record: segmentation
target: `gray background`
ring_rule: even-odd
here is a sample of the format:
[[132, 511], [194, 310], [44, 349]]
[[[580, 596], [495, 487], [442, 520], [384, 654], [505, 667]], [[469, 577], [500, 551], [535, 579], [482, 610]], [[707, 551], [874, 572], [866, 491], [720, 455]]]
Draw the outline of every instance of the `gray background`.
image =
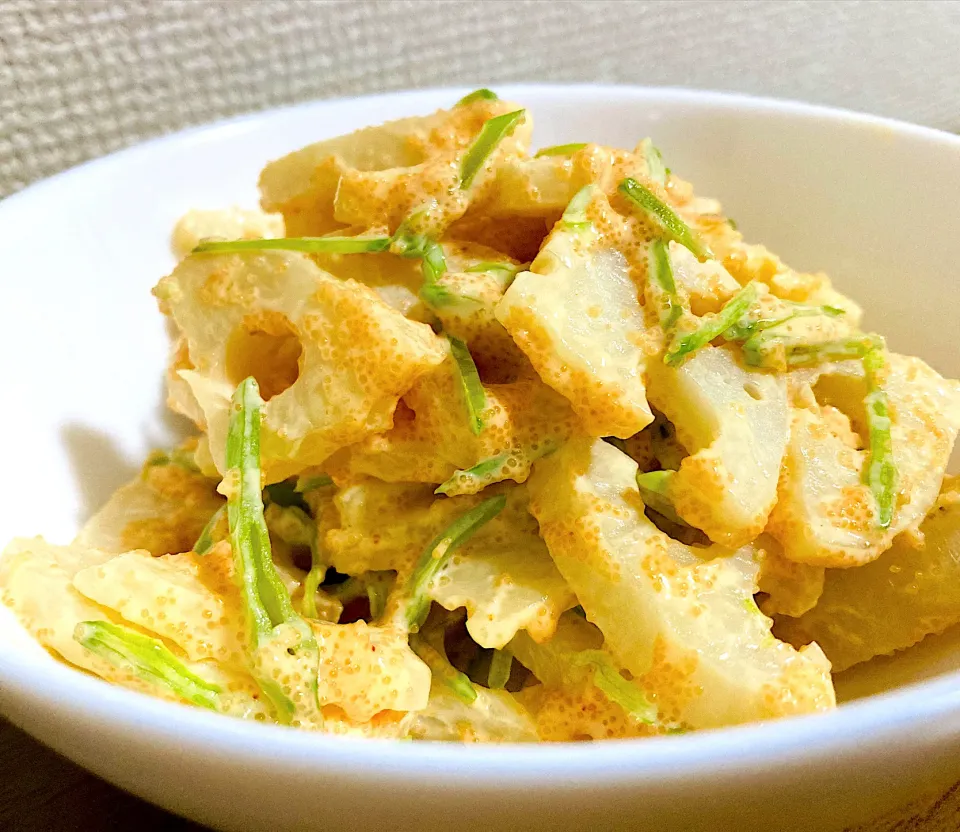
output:
[[567, 2], [563, 0], [355, 0], [232, 0], [226, 3], [203, 0], [0, 0], [0, 197], [59, 170], [154, 135], [234, 114], [309, 99], [424, 86], [515, 81], [595, 81], [735, 90], [844, 106], [960, 131], [956, 84], [960, 74], [960, 4], [953, 2], [881, 2], [797, 0], [793, 2], [606, 0]]

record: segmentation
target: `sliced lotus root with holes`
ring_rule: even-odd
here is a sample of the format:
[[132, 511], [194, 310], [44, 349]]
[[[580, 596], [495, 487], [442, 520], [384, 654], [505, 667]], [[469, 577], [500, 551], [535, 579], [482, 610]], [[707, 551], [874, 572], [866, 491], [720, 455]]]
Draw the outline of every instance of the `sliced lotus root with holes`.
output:
[[265, 402], [261, 446], [262, 463], [267, 482], [277, 481], [324, 462], [335, 450], [391, 428], [398, 400], [422, 375], [445, 360], [446, 344], [425, 324], [410, 321], [383, 302], [375, 292], [352, 280], [337, 280], [300, 253], [265, 253], [238, 255], [195, 255], [185, 260], [154, 289], [162, 310], [173, 318], [186, 340], [190, 369], [179, 370], [204, 414], [214, 461], [222, 474], [231, 396], [236, 385], [249, 375], [257, 379]]
[[[365, 227], [386, 225], [392, 228], [421, 205], [432, 199], [439, 201], [445, 219], [441, 226], [463, 214], [470, 198], [479, 198], [481, 193], [466, 194], [457, 187], [459, 160], [489, 118], [520, 109], [519, 105], [497, 99], [481, 99], [427, 116], [401, 119], [310, 145], [265, 166], [260, 178], [261, 204], [264, 210], [282, 212], [289, 235], [318, 235], [353, 224]], [[533, 125], [528, 112], [526, 120], [501, 142], [495, 153], [506, 156], [526, 151]]]
[[807, 406], [792, 408], [790, 436], [778, 485], [778, 501], [769, 518], [768, 531], [782, 544], [785, 557], [801, 563], [832, 568], [858, 567], [877, 559], [899, 533], [915, 530], [935, 503], [960, 425], [960, 383], [945, 379], [919, 359], [889, 354], [887, 375], [883, 383], [890, 404], [892, 453], [898, 474], [892, 521], [888, 529], [881, 528], [876, 517], [876, 501], [861, 474], [869, 456], [864, 398], [867, 392], [860, 362], [843, 362], [823, 368], [813, 389], [816, 399]]
[[595, 184], [606, 194], [612, 193], [624, 177], [638, 177], [648, 182], [650, 175], [649, 167], [641, 154], [634, 152], [592, 144], [587, 144], [569, 154], [508, 158], [497, 168], [495, 184], [486, 195], [487, 199], [479, 209], [491, 217], [541, 217], [556, 218], [580, 189], [589, 184]]
[[704, 531], [712, 541], [736, 548], [750, 541], [762, 531], [776, 500], [778, 476], [788, 436], [789, 421], [786, 386], [782, 378], [740, 364], [733, 349], [706, 346], [679, 367], [669, 367], [661, 362], [651, 362], [648, 391], [650, 400], [675, 426], [677, 440], [689, 452], [670, 481], [668, 496], [680, 516], [689, 524]]
[[486, 405], [481, 414], [485, 425], [478, 435], [472, 434], [452, 360], [419, 380], [404, 397], [392, 430], [369, 438], [331, 460], [327, 470], [332, 476], [346, 480], [368, 475], [387, 482], [422, 482], [438, 484], [485, 461], [491, 462], [491, 469], [482, 477], [463, 476], [447, 494], [472, 494], [493, 483], [509, 479], [524, 483], [535, 461], [561, 444], [578, 426], [577, 418], [564, 398], [535, 377], [522, 379], [506, 384], [485, 384]]

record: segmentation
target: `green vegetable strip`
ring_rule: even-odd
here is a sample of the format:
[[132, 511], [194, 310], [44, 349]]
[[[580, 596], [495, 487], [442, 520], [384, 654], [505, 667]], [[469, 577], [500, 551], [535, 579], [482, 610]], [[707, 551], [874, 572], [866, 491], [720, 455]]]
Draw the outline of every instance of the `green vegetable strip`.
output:
[[468, 94], [459, 100], [455, 106], [467, 105], [479, 100], [498, 100], [497, 94], [486, 88], [480, 88]]
[[425, 304], [433, 309], [439, 309], [460, 303], [466, 300], [473, 300], [457, 293], [440, 284], [425, 282], [421, 287], [418, 293], [419, 297]]
[[585, 213], [597, 187], [591, 184], [583, 187], [572, 198], [564, 211], [561, 219], [565, 228], [571, 231], [579, 232], [589, 230], [592, 226]]
[[[463, 269], [465, 272], [472, 273], [484, 272], [492, 277], [497, 283], [501, 292], [505, 292], [512, 284], [518, 274], [527, 268], [529, 264], [516, 266], [506, 263], [499, 263], [487, 262]], [[482, 305], [483, 301], [477, 298], [464, 297]]]
[[268, 530], [288, 544], [299, 546], [309, 546], [316, 535], [316, 527], [312, 518], [307, 512], [296, 506], [282, 506], [278, 505], [269, 507], [265, 513]]
[[[261, 494], [260, 439], [262, 400], [255, 380], [251, 377], [241, 382], [234, 395], [228, 430], [226, 454], [227, 480], [229, 484], [228, 516], [235, 572], [239, 584], [253, 654], [267, 647], [275, 636], [275, 628], [286, 623], [300, 635], [299, 651], [319, 655], [317, 644], [308, 624], [296, 613], [283, 583], [274, 565]], [[260, 685], [275, 706], [282, 721], [293, 715], [294, 706], [275, 681], [256, 673], [256, 660], [253, 669]]]
[[676, 367], [694, 353], [722, 334], [743, 317], [747, 311], [757, 301], [757, 289], [755, 284], [749, 283], [728, 301], [716, 315], [705, 317], [699, 328], [689, 334], [674, 339], [673, 344], [664, 357], [665, 364]]
[[862, 358], [869, 352], [883, 347], [883, 341], [878, 336], [872, 335], [861, 336], [818, 344], [803, 344], [787, 345], [786, 350], [787, 365], [793, 367], [856, 358]]
[[192, 254], [209, 253], [226, 253], [269, 250], [289, 250], [307, 253], [328, 253], [332, 254], [373, 253], [386, 251], [390, 247], [391, 237], [353, 237], [331, 236], [329, 237], [309, 237], [262, 239], [223, 241], [202, 241], [193, 249]]
[[[498, 283], [502, 291], [506, 291], [510, 286], [517, 275], [527, 267], [520, 265], [514, 265], [510, 263], [496, 262], [481, 262], [463, 269], [468, 273], [486, 273], [492, 276]], [[477, 302], [482, 302], [477, 299], [471, 299]]]
[[698, 258], [713, 257], [712, 253], [693, 230], [683, 222], [675, 212], [646, 187], [632, 178], [626, 178], [619, 184], [618, 189], [626, 198], [646, 213], [651, 220], [663, 231], [666, 236], [687, 248]]
[[588, 143], [568, 143], [546, 147], [540, 150], [536, 153], [534, 158], [553, 156], [560, 156], [571, 155], [586, 147]]
[[506, 496], [499, 495], [484, 501], [464, 514], [442, 532], [425, 548], [411, 574], [399, 591], [405, 602], [403, 614], [407, 631], [417, 631], [423, 623], [429, 611], [430, 601], [427, 595], [430, 583], [455, 549], [466, 541], [485, 524], [501, 512], [506, 503]]
[[394, 579], [392, 573], [371, 573], [371, 578], [367, 581], [366, 590], [370, 611], [371, 620], [379, 620], [385, 611], [388, 594]]
[[441, 652], [432, 645], [422, 636], [415, 634], [410, 637], [410, 647], [429, 668], [433, 676], [444, 683], [457, 697], [468, 704], [472, 704], [477, 698], [477, 692], [468, 676], [455, 669]]
[[81, 646], [118, 667], [132, 672], [144, 681], [167, 689], [176, 695], [194, 704], [214, 710], [219, 710], [221, 689], [191, 672], [161, 641], [144, 635], [132, 629], [103, 621], [78, 622], [74, 632], [74, 638]]
[[282, 507], [296, 507], [304, 512], [308, 512], [309, 508], [302, 495], [297, 488], [297, 484], [292, 478], [267, 485], [263, 490], [264, 500]]
[[456, 471], [451, 477], [435, 489], [435, 494], [447, 494], [457, 486], [472, 481], [483, 480], [490, 475], [500, 471], [511, 456], [508, 452], [482, 461], [468, 469]]
[[321, 474], [316, 476], [304, 478], [304, 477], [299, 478], [294, 489], [297, 493], [304, 494], [314, 490], [332, 485], [333, 481], [329, 476]]
[[304, 580], [303, 587], [303, 595], [301, 603], [301, 611], [304, 616], [315, 619], [319, 617], [316, 604], [316, 595], [319, 587], [325, 577], [328, 567], [322, 555], [316, 525], [313, 519], [305, 512], [294, 506], [290, 506], [284, 510], [292, 521], [291, 525], [296, 524], [298, 533], [295, 539], [286, 541], [295, 545], [307, 545], [311, 553], [311, 568]]
[[303, 587], [303, 596], [301, 604], [301, 611], [304, 616], [315, 619], [319, 617], [316, 602], [316, 593], [327, 572], [327, 565], [321, 560], [318, 546], [314, 543], [311, 547], [311, 568], [304, 580]]
[[608, 655], [600, 650], [587, 650], [570, 654], [571, 662], [576, 666], [585, 667], [593, 670], [593, 682], [609, 700], [620, 706], [633, 718], [642, 723], [651, 724], [656, 721], [658, 713], [656, 706], [649, 701], [643, 691], [622, 676]]
[[193, 551], [199, 555], [206, 555], [212, 548], [214, 544], [214, 534], [217, 527], [226, 513], [226, 505], [219, 508], [211, 517], [205, 525], [193, 547]]
[[788, 368], [811, 366], [828, 362], [855, 359], [862, 359], [869, 351], [883, 347], [883, 340], [878, 336], [870, 334], [817, 343], [793, 341], [778, 337], [772, 333], [761, 332], [748, 339], [743, 346], [744, 361], [751, 366], [776, 366], [775, 360], [782, 348], [784, 362]]
[[447, 335], [468, 414], [470, 428], [474, 435], [480, 435], [484, 425], [482, 414], [486, 406], [486, 396], [476, 366], [468, 349], [464, 342], [453, 336]]
[[[316, 602], [317, 591], [326, 574], [328, 566], [322, 555], [316, 524], [311, 516], [303, 509], [296, 505], [284, 505], [279, 503], [268, 509], [265, 515], [269, 531], [291, 546], [308, 546], [311, 553], [311, 567], [304, 580], [301, 611], [304, 616], [315, 619], [319, 617]], [[291, 488], [289, 493], [302, 500], [301, 496]]]
[[668, 495], [671, 481], [676, 474], [675, 471], [667, 470], [636, 474], [636, 481], [644, 504], [672, 522], [684, 526], [689, 526], [677, 513]]
[[418, 208], [401, 222], [390, 239], [392, 252], [408, 258], [416, 258], [423, 257], [425, 249], [431, 243], [431, 238], [423, 231], [424, 227], [429, 225], [431, 211], [435, 209], [436, 203], [431, 201]]
[[498, 144], [513, 132], [519, 123], [525, 119], [525, 109], [494, 117], [485, 122], [478, 135], [463, 158], [460, 170], [460, 188], [465, 189], [469, 188], [486, 161]]
[[228, 519], [248, 620], [251, 625], [251, 636], [256, 645], [270, 637], [275, 626], [296, 616], [281, 580], [273, 567], [268, 531], [264, 517], [260, 483], [260, 435], [262, 402], [256, 381], [251, 377], [241, 382], [234, 395], [228, 430], [226, 461], [231, 488], [228, 503]]
[[344, 605], [366, 595], [370, 605], [370, 612], [371, 620], [378, 619], [383, 614], [389, 589], [393, 582], [395, 577], [394, 573], [389, 571], [369, 571], [360, 576], [351, 577], [342, 583], [329, 589], [329, 594], [341, 601]]
[[513, 662], [513, 655], [507, 650], [494, 650], [492, 654], [488, 675], [488, 687], [492, 689], [501, 689], [505, 688], [511, 674]]
[[683, 312], [683, 308], [678, 295], [675, 280], [667, 246], [662, 239], [656, 239], [651, 243], [648, 254], [648, 274], [651, 282], [662, 295], [664, 308], [661, 317], [661, 323], [665, 331], [672, 329]]
[[668, 172], [664, 164], [662, 156], [658, 148], [653, 145], [652, 141], [648, 138], [642, 142], [643, 152], [648, 171], [649, 178], [662, 185], [666, 182]]
[[427, 240], [427, 243], [423, 250], [421, 266], [424, 280], [434, 284], [446, 272], [447, 266], [442, 248], [440, 244], [432, 240]]
[[460, 296], [446, 287], [439, 284], [438, 280], [447, 272], [447, 266], [442, 246], [435, 241], [425, 238], [421, 251], [421, 271], [423, 278], [423, 283], [418, 293], [421, 299], [431, 307], [438, 308], [454, 304], [461, 300]]
[[171, 464], [176, 465], [194, 473], [200, 473], [200, 470], [196, 463], [193, 452], [181, 448], [177, 448], [169, 453], [162, 451], [155, 451], [151, 453], [146, 462], [144, 467], [152, 467], [169, 465]]
[[745, 341], [757, 333], [776, 328], [798, 318], [823, 316], [832, 318], [841, 316], [845, 314], [844, 310], [829, 306], [811, 306], [794, 303], [792, 312], [787, 316], [777, 319], [740, 320], [724, 333], [723, 337], [731, 341]]
[[873, 348], [864, 355], [863, 362], [868, 392], [864, 400], [869, 438], [869, 453], [863, 472], [865, 482], [870, 488], [877, 505], [878, 524], [881, 528], [888, 529], [892, 521], [898, 478], [898, 473], [893, 457], [890, 417], [888, 399], [880, 378], [886, 362], [885, 355], [881, 348]]
[[509, 263], [484, 261], [468, 267], [464, 269], [465, 272], [470, 273], [499, 272], [506, 272], [510, 277], [514, 276], [522, 270], [522, 266], [516, 266]]
[[328, 588], [328, 594], [335, 598], [345, 605], [363, 596], [366, 592], [366, 583], [361, 577], [353, 576], [339, 584]]
[[419, 291], [420, 298], [430, 306], [435, 308], [449, 305], [460, 300], [460, 296], [436, 282], [448, 271], [442, 246], [426, 234], [416, 229], [420, 221], [429, 212], [428, 207], [415, 212], [400, 225], [391, 239], [391, 250], [402, 257], [409, 259], [420, 258], [423, 283]]
[[166, 452], [160, 450], [156, 450], [151, 452], [143, 466], [146, 467], [157, 467], [172, 464], [172, 461], [170, 457]]

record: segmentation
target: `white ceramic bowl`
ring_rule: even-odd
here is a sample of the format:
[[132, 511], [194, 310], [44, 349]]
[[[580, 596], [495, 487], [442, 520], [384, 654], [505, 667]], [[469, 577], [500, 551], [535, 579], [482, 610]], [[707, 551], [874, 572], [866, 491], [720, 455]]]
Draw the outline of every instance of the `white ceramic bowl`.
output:
[[[649, 740], [531, 747], [483, 747], [342, 740], [232, 720], [120, 690], [58, 664], [32, 643], [6, 611], [0, 611], [0, 710], [18, 725], [88, 769], [155, 803], [211, 825], [233, 830], [504, 829], [796, 830], [824, 830], [881, 812], [921, 791], [960, 777], [960, 675], [956, 672], [843, 706], [834, 713], [724, 730]], [[161, 381], [168, 339], [148, 289], [173, 265], [167, 246], [172, 224], [186, 208], [256, 203], [256, 175], [264, 162], [311, 141], [395, 117], [431, 111], [455, 101], [465, 90], [439, 90], [317, 103], [247, 117], [153, 141], [59, 175], [0, 203], [0, 249], [7, 316], [0, 330], [0, 366], [4, 389], [0, 538], [41, 532], [59, 543], [128, 476], [150, 448], [167, 443], [180, 426], [163, 413]], [[957, 348], [957, 197], [960, 192], [960, 139], [939, 132], [855, 114], [783, 102], [688, 91], [589, 86], [501, 88], [500, 93], [531, 108], [540, 145], [585, 139], [626, 147], [651, 134], [672, 166], [706, 195], [719, 197], [750, 239], [764, 242], [800, 269], [824, 269], [866, 308], [868, 325], [887, 334], [894, 349], [922, 355], [943, 372], [960, 376]], [[919, 679], [960, 665], [942, 639], [914, 655], [869, 668], [848, 687], [859, 691]]]

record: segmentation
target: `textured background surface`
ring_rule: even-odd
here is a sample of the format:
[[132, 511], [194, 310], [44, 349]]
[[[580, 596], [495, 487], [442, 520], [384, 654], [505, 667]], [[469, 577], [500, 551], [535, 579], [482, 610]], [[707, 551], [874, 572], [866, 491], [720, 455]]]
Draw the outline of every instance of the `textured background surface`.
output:
[[[733, 90], [838, 105], [960, 131], [956, 80], [960, 75], [960, 4], [952, 2], [744, 2], [740, 0], [665, 2], [530, 0], [311, 2], [300, 0], [125, 0], [0, 0], [0, 197], [59, 170], [151, 136], [230, 115], [308, 99], [424, 86], [521, 81], [596, 81]], [[96, 830], [121, 817], [124, 828], [192, 829], [117, 793], [42, 749], [14, 729], [0, 726], [0, 824], [3, 828]], [[933, 801], [925, 801], [868, 827], [871, 832], [957, 832], [960, 828], [960, 790]]]
[[520, 80], [597, 81], [735, 90], [840, 105], [949, 129], [960, 129], [955, 80], [960, 74], [960, 4], [952, 2], [744, 2], [740, 0], [701, 2], [502, 0], [400, 0], [308, 2], [301, 0], [124, 0], [0, 0], [0, 197], [36, 179], [149, 136], [241, 112], [308, 99], [423, 86]]

